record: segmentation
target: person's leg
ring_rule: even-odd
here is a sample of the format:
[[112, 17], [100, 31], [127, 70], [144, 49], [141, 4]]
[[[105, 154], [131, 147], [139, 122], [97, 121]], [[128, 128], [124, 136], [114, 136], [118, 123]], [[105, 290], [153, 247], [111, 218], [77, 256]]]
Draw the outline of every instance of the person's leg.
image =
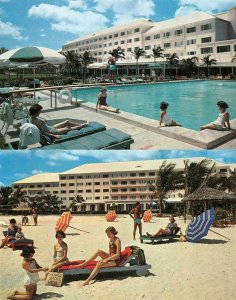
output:
[[209, 129], [216, 130], [216, 126], [213, 124], [208, 124], [203, 126], [199, 129], [202, 130]]
[[110, 106], [107, 106], [107, 111], [117, 113], [119, 112], [119, 108], [114, 108]]
[[148, 236], [153, 237], [162, 235], [166, 234], [166, 233], [165, 229], [162, 229], [162, 228], [158, 230], [155, 234], [151, 234], [147, 232], [146, 233]]
[[89, 259], [84, 262], [80, 264], [75, 267], [77, 269], [85, 268], [90, 262], [94, 260], [98, 257], [103, 258], [101, 259], [105, 259], [109, 257], [109, 254], [101, 250], [97, 250]]
[[137, 227], [137, 223], [134, 222], [133, 236], [133, 240], [137, 239], [136, 238], [135, 239]]
[[142, 224], [138, 224], [139, 232], [141, 238], [142, 235]]
[[96, 265], [94, 269], [90, 275], [83, 284], [83, 286], [87, 285], [91, 282], [90, 281], [94, 279], [99, 272], [101, 268], [104, 268], [110, 266], [108, 267], [115, 266], [116, 266], [116, 262], [110, 262], [106, 264], [105, 264], [101, 261], [99, 261]]
[[172, 126], [177, 126], [181, 127], [183, 125], [181, 125], [176, 122], [172, 120], [171, 124], [169, 125]]
[[35, 285], [28, 285], [30, 286], [25, 286], [26, 290], [26, 292], [24, 293], [16, 292], [14, 296], [12, 298], [8, 298], [8, 299], [17, 300], [32, 300], [33, 298], [34, 293], [35, 289]]

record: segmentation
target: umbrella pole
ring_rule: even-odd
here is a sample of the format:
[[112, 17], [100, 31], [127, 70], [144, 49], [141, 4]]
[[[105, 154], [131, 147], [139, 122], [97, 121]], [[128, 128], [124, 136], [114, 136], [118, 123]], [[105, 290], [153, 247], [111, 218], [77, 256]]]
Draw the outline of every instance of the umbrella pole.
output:
[[35, 101], [35, 66], [34, 64], [33, 73], [33, 80], [34, 94], [34, 103]]
[[80, 231], [87, 233], [91, 233], [83, 230], [81, 230], [79, 229], [71, 226], [67, 226], [69, 227]]
[[230, 240], [230, 239], [214, 231], [210, 229], [208, 230], [223, 237], [229, 240]]

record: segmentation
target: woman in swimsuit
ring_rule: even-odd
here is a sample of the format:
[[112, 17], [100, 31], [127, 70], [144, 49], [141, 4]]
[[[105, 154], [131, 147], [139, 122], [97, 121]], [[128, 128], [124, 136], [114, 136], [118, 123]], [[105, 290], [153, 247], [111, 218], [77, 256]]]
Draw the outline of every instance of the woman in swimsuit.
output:
[[230, 124], [229, 120], [230, 116], [228, 112], [226, 111], [228, 107], [228, 104], [224, 101], [219, 101], [218, 100], [217, 105], [220, 111], [218, 118], [213, 122], [204, 126], [201, 127], [200, 130], [210, 129], [215, 130], [222, 130], [225, 128], [228, 130], [230, 130]]
[[2, 248], [7, 245], [10, 241], [15, 239], [15, 236], [18, 230], [18, 227], [16, 225], [16, 220], [14, 219], [10, 219], [10, 223], [9, 228], [8, 228], [6, 237], [2, 240], [2, 242], [0, 246], [0, 248]]
[[23, 269], [27, 272], [24, 278], [24, 284], [26, 291], [24, 292], [20, 292], [16, 291], [11, 295], [7, 297], [7, 299], [16, 300], [32, 300], [34, 296], [36, 293], [37, 288], [37, 284], [40, 279], [39, 278], [39, 274], [37, 274], [41, 271], [45, 272], [49, 269], [40, 267], [36, 261], [33, 257], [35, 252], [34, 248], [30, 246], [25, 246], [21, 254], [24, 257], [22, 265]]
[[100, 269], [103, 268], [108, 267], [115, 266], [119, 263], [121, 254], [121, 243], [120, 239], [116, 236], [118, 232], [117, 231], [114, 227], [110, 226], [105, 231], [109, 239], [109, 253], [99, 250], [88, 260], [83, 263], [76, 266], [75, 267], [75, 268], [80, 269], [84, 268], [89, 265], [89, 263], [97, 258], [97, 257], [101, 257], [102, 260], [99, 260], [96, 265], [92, 272], [85, 282], [84, 281], [83, 286], [88, 285], [92, 279], [94, 279], [97, 274], [98, 274]]
[[39, 118], [39, 116], [43, 108], [40, 104], [34, 104], [30, 107], [29, 111], [31, 118], [31, 123], [38, 127], [41, 133], [52, 138], [60, 139], [62, 134], [65, 134], [73, 130], [77, 130], [84, 127], [88, 125], [88, 123], [80, 124], [75, 123], [68, 120], [61, 123], [50, 126], [47, 125], [45, 120]]
[[175, 222], [175, 218], [172, 216], [170, 216], [169, 219], [170, 223], [167, 225], [165, 229], [160, 228], [155, 234], [151, 234], [147, 232], [147, 236], [154, 237], [159, 236], [172, 235], [177, 234], [178, 229], [180, 229], [176, 223]]
[[119, 112], [119, 108], [114, 108], [108, 105], [106, 101], [107, 95], [107, 89], [105, 88], [101, 88], [101, 92], [98, 94], [98, 98], [96, 106], [96, 112], [98, 107], [99, 107], [99, 109], [111, 112], [117, 113]]
[[69, 263], [69, 259], [67, 258], [68, 248], [67, 244], [62, 240], [66, 237], [66, 236], [64, 232], [62, 231], [57, 231], [56, 234], [57, 243], [54, 246], [54, 254], [53, 259], [54, 257], [54, 262], [50, 269], [49, 269], [47, 273], [48, 275], [48, 272], [52, 272], [60, 267]]
[[141, 205], [140, 202], [138, 202], [135, 204], [135, 208], [131, 210], [129, 214], [134, 220], [133, 238], [135, 241], [136, 232], [138, 226], [139, 229], [139, 233], [141, 237], [142, 233], [142, 222], [141, 222], [143, 215], [143, 213], [141, 209]]
[[163, 102], [160, 103], [160, 121], [159, 126], [160, 124], [160, 127], [163, 122], [164, 126], [181, 126], [181, 125], [177, 123], [173, 120], [167, 115], [167, 109], [169, 105], [168, 103], [163, 101]]

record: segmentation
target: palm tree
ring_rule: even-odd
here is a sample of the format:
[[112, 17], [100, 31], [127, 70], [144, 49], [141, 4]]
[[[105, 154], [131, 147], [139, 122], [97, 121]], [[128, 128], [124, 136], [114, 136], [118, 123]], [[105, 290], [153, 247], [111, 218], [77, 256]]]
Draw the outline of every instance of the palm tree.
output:
[[193, 74], [194, 70], [196, 67], [196, 63], [198, 62], [198, 58], [195, 56], [193, 56], [193, 57], [185, 59], [182, 60], [183, 65], [186, 70], [186, 73], [189, 78], [192, 74]]
[[87, 66], [92, 63], [97, 59], [93, 57], [90, 53], [90, 51], [85, 51], [80, 57], [81, 62], [83, 67], [83, 81], [85, 84], [86, 80], [87, 70]]
[[176, 77], [178, 73], [178, 72], [179, 57], [177, 57], [179, 56], [175, 53], [171, 54], [168, 54], [167, 58], [167, 62], [168, 60], [171, 66], [176, 66]]
[[152, 198], [153, 199], [157, 199], [159, 203], [160, 213], [161, 214], [162, 214], [162, 210], [164, 199], [165, 199], [168, 192], [173, 191], [177, 188], [180, 182], [181, 175], [180, 172], [176, 171], [175, 168], [176, 165], [173, 163], [166, 164], [168, 162], [164, 161], [157, 171], [157, 175], [156, 179], [155, 184], [150, 183], [152, 182], [147, 182], [148, 189], [153, 193]]
[[138, 47], [138, 48], [133, 51], [135, 52], [131, 52], [134, 56], [136, 60], [136, 76], [137, 76], [139, 72], [138, 61], [139, 60], [141, 56], [145, 56], [146, 52], [146, 51], [141, 48]]
[[77, 205], [75, 204], [84, 204], [85, 200], [83, 197], [84, 196], [79, 195], [75, 195], [74, 198], [71, 203], [69, 207], [70, 209], [71, 207], [73, 211], [73, 207]]
[[0, 204], [3, 205], [10, 205], [9, 202], [11, 201], [11, 197], [9, 196], [11, 196], [13, 192], [13, 188], [9, 186], [1, 186], [0, 189]]
[[0, 54], [2, 54], [8, 51], [9, 50], [4, 47], [1, 47], [0, 50]]
[[65, 54], [66, 58], [65, 67], [67, 71], [68, 69], [69, 76], [74, 73], [77, 73], [80, 68], [81, 68], [81, 64], [80, 57], [78, 54], [73, 51], [67, 51]]
[[[125, 59], [125, 54], [123, 49], [119, 46], [111, 51], [109, 51], [109, 53], [113, 58], [114, 56], [114, 58], [116, 62], [119, 58], [124, 59]], [[117, 68], [117, 75], [118, 73], [118, 66]]]
[[153, 55], [152, 55], [154, 58], [154, 63], [156, 63], [156, 58], [161, 58], [159, 57], [163, 58], [164, 56], [163, 51], [165, 50], [163, 49], [159, 46], [155, 47], [155, 45], [153, 49], [152, 48]]
[[209, 78], [209, 67], [212, 65], [216, 65], [217, 61], [216, 59], [210, 59], [210, 56], [212, 55], [208, 55], [201, 60], [205, 63], [202, 64], [207, 66], [207, 72]]

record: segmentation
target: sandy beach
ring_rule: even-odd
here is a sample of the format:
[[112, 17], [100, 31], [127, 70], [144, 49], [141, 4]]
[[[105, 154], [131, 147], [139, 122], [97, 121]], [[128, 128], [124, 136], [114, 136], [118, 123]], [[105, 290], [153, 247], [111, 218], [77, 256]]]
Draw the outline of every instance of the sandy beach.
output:
[[[69, 259], [72, 260], [88, 258], [97, 249], [108, 251], [108, 239], [104, 230], [111, 225], [115, 227], [121, 240], [123, 249], [128, 245], [138, 245], [144, 250], [147, 262], [152, 267], [148, 276], [142, 277], [126, 275], [101, 276], [89, 285], [82, 288], [78, 285], [85, 278], [71, 277], [67, 279], [62, 287], [45, 286], [44, 281], [39, 282], [36, 299], [60, 299], [71, 300], [108, 299], [119, 300], [128, 299], [132, 300], [145, 299], [151, 300], [160, 299], [184, 299], [193, 300], [197, 299], [218, 300], [222, 299], [227, 300], [235, 299], [235, 289], [236, 267], [235, 261], [236, 245], [236, 227], [231, 226], [223, 229], [216, 228], [212, 229], [230, 238], [230, 242], [211, 232], [197, 244], [179, 242], [155, 244], [141, 244], [138, 238], [133, 242], [132, 238], [133, 220], [127, 215], [119, 215], [115, 222], [107, 223], [104, 216], [81, 216], [75, 215], [70, 225], [91, 233], [86, 233], [70, 228], [66, 230], [67, 236], [65, 240], [69, 248]], [[55, 241], [55, 223], [59, 216], [39, 216], [39, 226], [23, 226], [23, 231], [26, 237], [34, 239], [36, 248], [35, 258], [41, 266], [48, 266], [52, 263], [53, 247]], [[22, 260], [21, 251], [13, 251], [9, 248], [0, 249], [0, 262], [1, 266], [0, 281], [0, 299], [6, 299], [7, 295], [15, 290], [24, 291], [23, 282], [24, 271], [21, 266]], [[165, 227], [168, 222], [168, 218], [160, 218], [154, 217], [150, 223], [143, 223], [143, 232], [154, 232], [161, 227]], [[184, 233], [186, 225], [182, 218], [175, 218]], [[1, 216], [0, 221], [8, 222], [11, 216]], [[17, 223], [21, 223], [21, 216], [16, 216]], [[34, 222], [30, 218], [30, 225]], [[5, 230], [1, 227], [1, 231]]]

